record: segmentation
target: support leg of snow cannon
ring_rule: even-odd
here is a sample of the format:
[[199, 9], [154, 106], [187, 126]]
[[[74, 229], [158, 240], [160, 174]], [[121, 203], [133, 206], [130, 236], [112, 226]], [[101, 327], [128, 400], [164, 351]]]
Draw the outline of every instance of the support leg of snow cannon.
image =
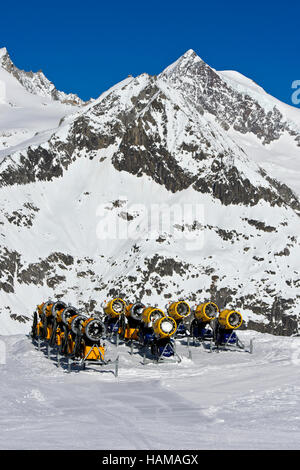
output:
[[57, 367], [59, 368], [61, 365], [60, 358], [60, 354], [58, 350], [57, 353]]
[[250, 339], [249, 347], [249, 351], [247, 351], [251, 354], [253, 354], [253, 339]]
[[[158, 357], [157, 362], [166, 362], [179, 363], [182, 361], [181, 357], [177, 354], [176, 347], [175, 343], [170, 343], [166, 344], [161, 353]], [[168, 350], [166, 349], [171, 348], [173, 351], [174, 355], [172, 359], [168, 358], [165, 358], [164, 353]]]
[[119, 363], [119, 357], [118, 355], [115, 361], [115, 375], [116, 379], [118, 377]]
[[191, 337], [187, 336], [187, 343], [188, 355], [188, 359], [192, 360], [192, 353], [190, 347], [190, 338]]
[[80, 359], [74, 359], [71, 357], [68, 358], [68, 372], [72, 371], [71, 370], [71, 364], [76, 364], [82, 368], [83, 370], [86, 369], [86, 365], [93, 365], [103, 367], [108, 366], [112, 369], [113, 364], [115, 366], [112, 371], [116, 377], [118, 376], [119, 362], [119, 356], [114, 360], [105, 360], [104, 357], [105, 354], [101, 346], [97, 344], [92, 344], [89, 348], [84, 357]]
[[[176, 351], [176, 348], [175, 343], [167, 343], [159, 353], [157, 349], [157, 351], [154, 358], [152, 359], [146, 359], [146, 352], [144, 355], [142, 364], [145, 365], [151, 363], [179, 363], [183, 360], [181, 358]], [[166, 357], [165, 353], [170, 351], [170, 349], [172, 350], [173, 354], [170, 358], [170, 356]]]
[[51, 345], [47, 344], [47, 356], [49, 360], [50, 358], [50, 346]]

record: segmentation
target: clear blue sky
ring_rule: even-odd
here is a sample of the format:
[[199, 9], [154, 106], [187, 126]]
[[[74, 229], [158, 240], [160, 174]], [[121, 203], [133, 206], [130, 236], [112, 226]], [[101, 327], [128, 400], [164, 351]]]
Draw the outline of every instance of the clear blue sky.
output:
[[275, 2], [260, 0], [245, 3], [241, 1], [180, 0], [122, 1], [83, 0], [79, 2], [66, 0], [45, 2], [28, 0], [23, 2], [1, 1], [0, 22], [0, 47], [6, 46], [15, 64], [20, 68], [36, 71], [41, 69], [57, 88], [67, 92], [74, 92], [84, 99], [97, 96], [106, 89], [124, 78], [129, 74], [136, 75], [145, 72], [157, 75], [161, 70], [174, 61], [188, 49], [194, 49], [200, 57], [217, 70], [236, 70], [253, 79], [268, 92], [291, 105], [292, 82], [300, 79], [300, 1]]

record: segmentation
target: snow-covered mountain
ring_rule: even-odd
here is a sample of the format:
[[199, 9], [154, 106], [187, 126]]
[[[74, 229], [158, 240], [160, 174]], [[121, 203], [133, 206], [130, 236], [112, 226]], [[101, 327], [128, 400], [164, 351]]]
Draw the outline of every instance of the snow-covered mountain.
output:
[[83, 101], [74, 94], [66, 94], [57, 90], [53, 84], [49, 81], [41, 71], [36, 73], [23, 71], [17, 68], [11, 60], [6, 48], [0, 48], [0, 150], [8, 148], [10, 152], [12, 147], [19, 144], [27, 141], [37, 134], [42, 133], [58, 126], [61, 119], [66, 115], [74, 112], [74, 110], [85, 104]]
[[[0, 286], [1, 306], [0, 327], [4, 333], [28, 330], [32, 311], [39, 300], [50, 297], [60, 297], [79, 306], [100, 311], [104, 298], [120, 293], [130, 300], [138, 298], [163, 306], [171, 299], [184, 298], [193, 304], [208, 299], [240, 309], [249, 328], [280, 334], [297, 333], [300, 308], [300, 252], [299, 248], [300, 212], [300, 111], [278, 101], [249, 79], [233, 71], [217, 72], [190, 50], [157, 76], [143, 75], [127, 78], [84, 106], [71, 107], [49, 98], [48, 111], [53, 106], [65, 106], [65, 112], [55, 124], [2, 145], [0, 166], [1, 222]], [[20, 86], [30, 99], [26, 110], [35, 114], [35, 99], [42, 99], [16, 78], [12, 67], [2, 66], [0, 78], [9, 94], [13, 86]], [[170, 224], [168, 220], [170, 206], [173, 211]], [[51, 89], [41, 85], [34, 90]], [[122, 234], [113, 233], [116, 225]], [[4, 131], [0, 117], [0, 133]]]

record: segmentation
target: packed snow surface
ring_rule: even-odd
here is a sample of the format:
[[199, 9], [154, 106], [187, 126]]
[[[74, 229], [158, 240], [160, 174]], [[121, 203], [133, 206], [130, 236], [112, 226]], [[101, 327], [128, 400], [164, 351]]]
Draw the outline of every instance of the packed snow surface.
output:
[[142, 357], [136, 348], [131, 356], [129, 347], [121, 344], [117, 351], [115, 345], [108, 344], [110, 358], [120, 357], [119, 377], [115, 378], [110, 369], [100, 372], [92, 367], [80, 372], [76, 369], [69, 374], [64, 366], [58, 369], [54, 352], [49, 360], [44, 346], [40, 352], [26, 335], [18, 335], [1, 337], [1, 350], [6, 349], [6, 364], [0, 364], [1, 377], [0, 392], [2, 406], [0, 413], [0, 449], [219, 449], [299, 449], [300, 435], [300, 381], [299, 377], [300, 337], [279, 337], [242, 330], [238, 335], [248, 345], [251, 337], [254, 341], [254, 350], [252, 355], [244, 351], [234, 351], [209, 352], [202, 347], [191, 347], [192, 359], [188, 359], [188, 351], [183, 340], [177, 341], [177, 349], [182, 358], [181, 364], [152, 364], [142, 365]]

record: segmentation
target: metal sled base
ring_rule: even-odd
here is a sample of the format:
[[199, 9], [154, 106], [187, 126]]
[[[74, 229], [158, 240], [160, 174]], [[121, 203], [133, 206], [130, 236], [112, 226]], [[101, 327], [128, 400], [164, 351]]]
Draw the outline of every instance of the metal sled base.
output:
[[[112, 370], [112, 366], [114, 365], [113, 374], [114, 372], [115, 377], [118, 377], [119, 361], [119, 356], [117, 356], [115, 360], [105, 360], [103, 354], [98, 345], [94, 344], [85, 357], [79, 359], [71, 355], [67, 356], [68, 364], [68, 373], [72, 372], [72, 365], [77, 365], [83, 369], [85, 369], [87, 365], [91, 365], [103, 367], [109, 366]], [[93, 359], [89, 358], [94, 348], [98, 349], [99, 355], [99, 359]], [[59, 366], [60, 363], [59, 352], [57, 358]]]
[[[142, 364], [145, 365], [151, 363], [156, 363], [154, 364], [163, 363], [179, 363], [183, 360], [181, 358], [177, 353], [175, 344], [166, 344], [161, 353], [156, 357], [152, 359], [147, 359], [146, 356], [146, 352], [144, 353], [143, 360]], [[171, 348], [173, 352], [173, 356], [169, 357], [164, 356], [164, 354], [168, 347], [172, 347]]]
[[253, 340], [251, 339], [248, 347], [246, 347], [244, 343], [237, 337], [235, 343], [230, 343], [230, 341], [232, 334], [231, 334], [226, 342], [221, 344], [215, 343], [213, 346], [213, 340], [211, 340], [210, 345], [210, 352], [215, 351], [219, 352], [218, 351], [222, 350], [227, 351], [225, 350], [232, 351], [242, 351], [247, 352], [251, 354], [253, 353]]

